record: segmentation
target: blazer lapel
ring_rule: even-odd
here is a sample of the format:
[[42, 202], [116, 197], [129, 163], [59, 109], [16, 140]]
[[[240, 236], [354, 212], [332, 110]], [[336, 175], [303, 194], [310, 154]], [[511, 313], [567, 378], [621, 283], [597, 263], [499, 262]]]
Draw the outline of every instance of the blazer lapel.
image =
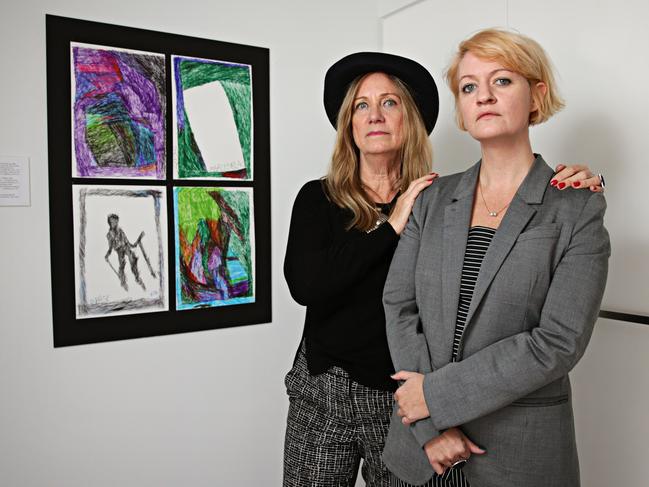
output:
[[485, 293], [520, 234], [534, 214], [537, 211], [515, 196], [507, 212], [494, 236], [482, 263], [477, 279], [466, 320], [465, 332], [471, 322], [473, 316]]
[[450, 203], [445, 207], [442, 249], [442, 266], [443, 270], [442, 283], [442, 299], [443, 307], [441, 336], [435, 342], [440, 348], [435, 356], [445, 357], [445, 364], [451, 360], [452, 348], [448, 345], [453, 343], [455, 325], [459, 300], [461, 275], [468, 232], [471, 218], [474, 192], [480, 165], [480, 161], [464, 173], [455, 190]]
[[535, 205], [542, 203], [544, 194], [549, 185], [550, 178], [554, 174], [552, 170], [545, 162], [540, 155], [537, 155], [532, 167], [514, 197], [504, 218], [493, 239], [482, 263], [467, 316], [464, 334], [468, 328], [475, 313], [492, 281], [520, 235], [536, 212]]

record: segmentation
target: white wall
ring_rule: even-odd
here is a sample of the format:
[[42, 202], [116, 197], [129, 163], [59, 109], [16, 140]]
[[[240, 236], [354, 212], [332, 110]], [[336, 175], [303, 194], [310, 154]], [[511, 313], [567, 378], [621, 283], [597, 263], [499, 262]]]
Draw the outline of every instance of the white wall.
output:
[[[0, 47], [1, 85], [0, 155], [29, 155], [32, 162], [32, 205], [27, 208], [0, 208], [0, 306], [0, 486], [76, 486], [279, 485], [286, 402], [282, 381], [301, 333], [303, 310], [292, 302], [280, 273], [292, 200], [303, 181], [323, 174], [334, 137], [322, 110], [322, 78], [327, 67], [342, 55], [357, 50], [384, 50], [408, 55], [427, 65], [438, 80], [455, 44], [469, 32], [485, 26], [510, 24], [538, 38], [549, 50], [559, 69], [569, 108], [547, 127], [539, 128], [534, 135], [552, 159], [583, 160], [605, 170], [610, 183], [608, 225], [615, 243], [636, 257], [647, 247], [645, 219], [635, 220], [638, 231], [627, 240], [619, 237], [633, 218], [610, 216], [644, 209], [643, 179], [635, 177], [643, 160], [638, 150], [647, 132], [648, 99], [642, 90], [648, 68], [645, 61], [647, 8], [637, 0], [620, 7], [607, 0], [595, 7], [584, 0], [567, 4], [553, 0], [536, 6], [530, 1], [485, 0], [459, 4], [429, 0], [334, 0], [330, 2], [189, 0], [182, 2], [130, 1], [27, 0], [0, 5]], [[273, 320], [271, 324], [56, 349], [52, 348], [46, 122], [45, 13], [261, 46], [270, 48], [273, 284]], [[576, 412], [584, 486], [644, 485], [649, 376], [646, 372], [649, 328], [600, 319], [587, 354], [574, 372]], [[441, 85], [442, 108], [433, 139], [437, 169], [444, 174], [459, 170], [478, 157], [477, 148], [452, 126], [450, 96]], [[622, 286], [615, 289], [621, 307], [627, 298], [646, 297], [646, 287]], [[625, 273], [636, 264], [619, 260], [613, 272]], [[578, 128], [559, 137], [551, 130]]]
[[[606, 174], [608, 209], [606, 220], [613, 246], [608, 285], [603, 308], [649, 315], [649, 283], [649, 228], [646, 215], [649, 199], [646, 183], [645, 145], [649, 127], [649, 99], [644, 92], [644, 80], [649, 77], [646, 49], [649, 45], [646, 21], [649, 16], [649, 3], [637, 1], [619, 3], [612, 0], [588, 1], [477, 0], [462, 2], [425, 0], [394, 11], [382, 10], [382, 46], [385, 51], [413, 57], [428, 67], [439, 84], [441, 99], [440, 118], [432, 136], [436, 168], [442, 175], [460, 171], [480, 157], [479, 146], [453, 124], [453, 97], [443, 82], [442, 74], [459, 41], [478, 29], [496, 26], [511, 27], [535, 38], [547, 49], [557, 68], [559, 84], [568, 107], [547, 124], [532, 129], [533, 148], [542, 153], [550, 163], [586, 161]], [[608, 487], [616, 485], [646, 485], [646, 441], [649, 436], [649, 422], [646, 415], [649, 408], [649, 326], [599, 319], [587, 353], [573, 373], [576, 424], [582, 472], [582, 485], [590, 487]]]
[[[380, 39], [376, 0], [312, 2], [280, 0], [187, 0], [180, 2], [117, 0], [110, 2], [67, 0], [25, 0], [18, 2], [2, 2], [0, 9], [0, 47], [1, 85], [0, 154], [31, 156], [32, 205], [25, 208], [0, 208], [0, 269], [0, 486], [245, 486], [280, 485], [283, 437], [287, 404], [282, 380], [291, 363], [301, 332], [304, 312], [290, 299], [281, 271], [292, 201], [302, 183], [324, 173], [334, 136], [322, 108], [322, 82], [326, 67], [343, 55], [356, 50], [376, 50]], [[271, 112], [273, 320], [271, 324], [54, 349], [52, 344], [46, 120], [45, 13], [266, 47], [270, 49]]]
[[550, 162], [586, 162], [606, 175], [609, 206], [606, 222], [612, 237], [613, 250], [608, 286], [603, 304], [603, 309], [649, 315], [649, 284], [645, 278], [649, 273], [649, 225], [644, 224], [649, 197], [644, 179], [646, 171], [645, 141], [649, 128], [649, 98], [638, 92], [636, 82], [649, 76], [649, 69], [644, 52], [649, 45], [649, 32], [646, 28], [646, 20], [649, 16], [649, 3], [638, 1], [625, 2], [623, 7], [612, 0], [599, 1], [596, 5], [586, 0], [567, 2], [556, 0], [540, 2], [529, 0], [485, 0], [453, 3], [429, 0], [412, 3], [393, 12], [382, 11], [382, 50], [403, 54], [418, 60], [430, 69], [438, 83], [441, 96], [440, 119], [432, 136], [436, 167], [442, 175], [460, 170], [479, 158], [479, 147], [467, 134], [458, 131], [453, 121], [453, 98], [443, 81], [443, 73], [459, 41], [481, 28], [496, 26], [511, 27], [535, 38], [547, 49], [557, 69], [559, 86], [568, 106], [548, 123], [532, 129], [532, 146]]

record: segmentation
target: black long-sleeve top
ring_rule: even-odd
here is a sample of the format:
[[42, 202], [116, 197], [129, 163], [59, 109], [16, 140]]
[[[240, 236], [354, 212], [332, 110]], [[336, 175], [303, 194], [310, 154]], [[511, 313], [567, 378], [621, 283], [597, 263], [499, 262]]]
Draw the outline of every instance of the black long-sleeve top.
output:
[[327, 198], [322, 180], [314, 180], [305, 184], [299, 192], [293, 208], [284, 267], [284, 273], [292, 296], [298, 303], [307, 306], [304, 334], [306, 342], [308, 369], [313, 376], [323, 372], [333, 365], [338, 365], [348, 372], [352, 380], [375, 389], [394, 391], [396, 384], [389, 376], [394, 372], [387, 343], [382, 294], [390, 263], [399, 238], [391, 225], [386, 222], [370, 233], [354, 229], [346, 230], [352, 212], [337, 206]]

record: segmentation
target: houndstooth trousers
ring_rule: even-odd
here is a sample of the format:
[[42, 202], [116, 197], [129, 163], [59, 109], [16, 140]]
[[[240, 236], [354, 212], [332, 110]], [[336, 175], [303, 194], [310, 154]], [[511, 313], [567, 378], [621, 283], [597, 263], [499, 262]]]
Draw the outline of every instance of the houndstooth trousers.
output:
[[[334, 366], [324, 373], [311, 376], [307, 367], [304, 344], [302, 344], [294, 365], [287, 375], [285, 382], [290, 401], [284, 449], [284, 487], [353, 487], [356, 481], [359, 465], [363, 459], [361, 473], [367, 487], [404, 487], [409, 486], [390, 474], [383, 462], [381, 456], [389, 426], [393, 403], [392, 393], [367, 387], [352, 380], [342, 368]], [[468, 487], [468, 483], [460, 483], [459, 473], [448, 472], [442, 477], [434, 476], [426, 487]]]
[[393, 400], [391, 392], [374, 389], [360, 384], [350, 379], [346, 371], [336, 366], [330, 368], [327, 372], [313, 376], [309, 374], [306, 361], [305, 348], [303, 343], [293, 367], [286, 377], [285, 382], [290, 401], [284, 449], [284, 487], [352, 487], [355, 483], [361, 458], [363, 462], [361, 473], [368, 487], [390, 487], [390, 475], [381, 459], [381, 455], [388, 429]]

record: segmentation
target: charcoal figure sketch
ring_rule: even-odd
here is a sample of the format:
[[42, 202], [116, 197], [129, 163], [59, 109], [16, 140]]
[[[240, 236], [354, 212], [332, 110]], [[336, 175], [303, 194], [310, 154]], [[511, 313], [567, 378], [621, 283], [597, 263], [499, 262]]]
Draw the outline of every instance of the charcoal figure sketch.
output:
[[[128, 286], [125, 273], [126, 259], [128, 258], [132, 273], [136, 281], [146, 291], [146, 287], [140, 276], [138, 264], [138, 258], [132, 249], [139, 247], [151, 274], [155, 279], [156, 275], [151, 265], [150, 261], [142, 243], [142, 239], [145, 234], [143, 230], [135, 242], [131, 243], [128, 239], [125, 232], [119, 225], [119, 216], [112, 212], [107, 218], [109, 230], [106, 236], [109, 247], [107, 252], [104, 258], [110, 267], [115, 273], [119, 279], [121, 286], [128, 292]], [[114, 249], [118, 257], [119, 267], [119, 271], [114, 268], [109, 258]]]
[[90, 318], [110, 315], [144, 313], [167, 310], [167, 274], [166, 197], [164, 189], [159, 187], [120, 186], [96, 186], [74, 185], [74, 212], [76, 260], [76, 278], [77, 318]]

